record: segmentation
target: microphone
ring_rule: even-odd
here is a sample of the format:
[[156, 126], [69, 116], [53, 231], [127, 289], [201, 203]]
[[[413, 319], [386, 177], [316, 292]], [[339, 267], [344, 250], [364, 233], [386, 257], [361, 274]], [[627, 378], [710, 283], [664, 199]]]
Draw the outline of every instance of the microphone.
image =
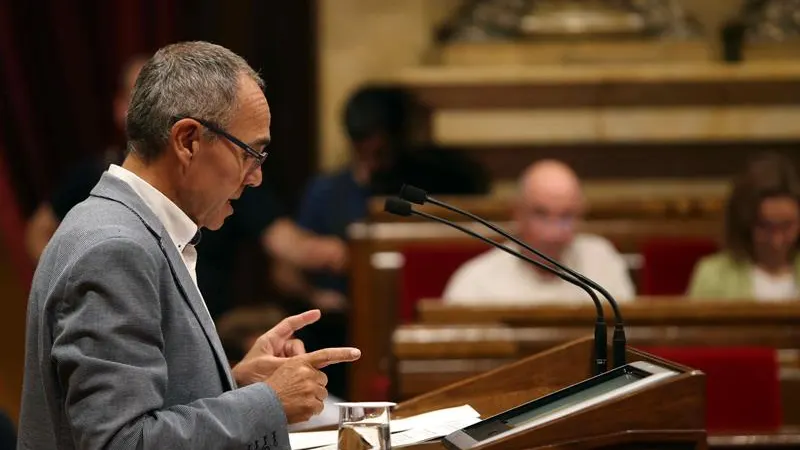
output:
[[614, 366], [619, 367], [626, 364], [626, 338], [623, 320], [618, 304], [608, 291], [592, 280], [556, 261], [493, 224], [469, 212], [465, 211], [429, 196], [425, 190], [409, 185], [405, 185], [401, 188], [400, 197], [413, 203], [423, 205], [426, 201], [456, 213], [470, 218], [482, 224], [531, 252], [600, 292], [608, 301], [612, 307], [615, 318], [615, 323], [612, 341]]
[[583, 289], [592, 299], [596, 308], [596, 318], [594, 334], [594, 367], [595, 375], [605, 372], [607, 368], [607, 329], [602, 304], [594, 291], [572, 276], [548, 266], [502, 244], [487, 238], [463, 226], [440, 217], [420, 211], [414, 210], [410, 202], [397, 198], [387, 198], [384, 205], [384, 210], [392, 214], [405, 217], [414, 215], [426, 218], [456, 229], [460, 231], [538, 267], [554, 274], [563, 280]]

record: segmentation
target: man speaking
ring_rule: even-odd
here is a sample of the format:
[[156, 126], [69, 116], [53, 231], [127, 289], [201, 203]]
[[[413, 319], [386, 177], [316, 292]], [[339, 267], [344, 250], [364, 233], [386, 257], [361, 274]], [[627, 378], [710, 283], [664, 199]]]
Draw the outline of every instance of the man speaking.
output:
[[327, 381], [320, 367], [359, 358], [358, 349], [336, 348], [306, 354], [302, 342], [293, 338], [294, 331], [319, 319], [319, 310], [288, 318], [261, 337], [243, 360], [231, 370], [194, 276], [200, 228], [218, 229], [233, 211], [230, 201], [239, 197], [246, 187], [260, 185], [271, 119], [261, 80], [242, 58], [222, 47], [202, 42], [173, 44], [160, 50], [142, 67], [133, 92], [127, 119], [128, 155], [122, 166], [112, 165], [92, 191], [90, 197], [68, 213], [42, 255], [31, 288], [27, 326], [26, 362], [18, 447], [22, 449], [289, 449], [287, 423], [303, 422], [323, 409]]

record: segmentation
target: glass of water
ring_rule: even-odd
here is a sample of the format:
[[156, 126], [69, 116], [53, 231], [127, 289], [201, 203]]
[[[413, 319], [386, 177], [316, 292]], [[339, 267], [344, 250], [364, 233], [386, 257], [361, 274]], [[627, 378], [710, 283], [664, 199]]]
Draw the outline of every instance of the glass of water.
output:
[[390, 417], [391, 409], [397, 404], [389, 402], [357, 402], [353, 403], [337, 403], [339, 410], [338, 450], [363, 450], [367, 449], [382, 450], [387, 450], [391, 449], [390, 436]]

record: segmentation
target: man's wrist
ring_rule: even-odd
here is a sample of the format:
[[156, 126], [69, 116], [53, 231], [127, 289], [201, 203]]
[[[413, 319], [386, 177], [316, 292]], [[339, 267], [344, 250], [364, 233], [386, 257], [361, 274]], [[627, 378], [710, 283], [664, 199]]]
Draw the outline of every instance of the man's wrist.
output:
[[238, 362], [231, 370], [232, 376], [238, 387], [242, 387], [253, 384], [254, 380], [250, 379], [247, 375], [247, 371], [242, 369], [242, 362]]

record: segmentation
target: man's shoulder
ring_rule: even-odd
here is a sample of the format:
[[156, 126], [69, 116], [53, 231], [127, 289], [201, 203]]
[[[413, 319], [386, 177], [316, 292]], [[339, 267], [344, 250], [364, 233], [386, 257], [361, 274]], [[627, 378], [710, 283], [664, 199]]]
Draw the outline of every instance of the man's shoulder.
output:
[[106, 223], [133, 224], [141, 221], [131, 208], [121, 202], [107, 198], [92, 195], [77, 205], [64, 219], [60, 228], [76, 227], [98, 225]]
[[324, 174], [320, 174], [311, 179], [307, 186], [304, 196], [302, 209], [307, 211], [311, 208], [318, 208], [317, 202], [330, 200], [333, 195], [339, 196], [341, 192], [350, 192], [352, 187], [357, 186], [349, 169], [341, 169], [334, 172]]
[[471, 258], [459, 267], [458, 272], [465, 273], [474, 274], [494, 269], [505, 263], [513, 262], [514, 260], [512, 256], [499, 249], [494, 248], [483, 252]]
[[573, 246], [576, 251], [583, 253], [601, 252], [605, 253], [620, 254], [616, 247], [611, 241], [604, 237], [599, 235], [588, 233], [581, 233], [576, 235], [573, 241]]
[[114, 201], [95, 197], [91, 197], [72, 209], [61, 223], [40, 257], [32, 283], [31, 298], [44, 301], [75, 272], [76, 266], [89, 273], [110, 270], [109, 264], [118, 264], [117, 270], [159, 272], [165, 270], [165, 259], [158, 240], [132, 211]]
[[705, 256], [699, 259], [696, 265], [699, 271], [715, 272], [719, 272], [735, 270], [740, 270], [745, 264], [737, 260], [729, 252], [721, 251], [716, 253]]
[[66, 215], [53, 237], [50, 247], [65, 249], [70, 249], [69, 254], [78, 254], [103, 242], [114, 240], [126, 240], [136, 242], [146, 249], [153, 251], [160, 249], [158, 242], [140, 217], [125, 205], [116, 201], [95, 197], [90, 197], [76, 206]]
[[309, 184], [312, 190], [315, 189], [321, 191], [330, 190], [339, 186], [356, 185], [351, 168], [343, 168], [332, 172], [320, 174], [314, 177]]

